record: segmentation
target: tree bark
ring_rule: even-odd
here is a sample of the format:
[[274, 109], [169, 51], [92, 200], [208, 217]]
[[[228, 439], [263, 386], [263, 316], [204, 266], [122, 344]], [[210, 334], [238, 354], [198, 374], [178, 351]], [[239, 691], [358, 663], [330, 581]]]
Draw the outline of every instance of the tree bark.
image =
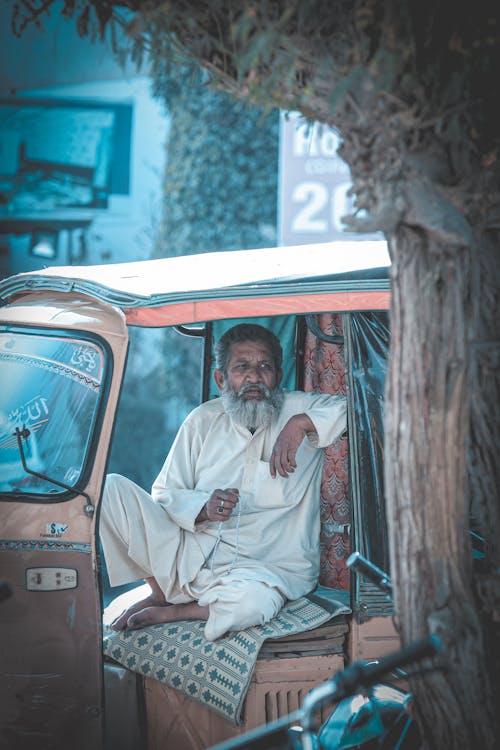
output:
[[[498, 279], [496, 247], [485, 239], [476, 248], [440, 244], [428, 234], [402, 225], [390, 242], [393, 266], [392, 274], [391, 347], [387, 385], [386, 435], [386, 478], [392, 574], [395, 585], [395, 612], [403, 643], [433, 632], [441, 636], [446, 649], [447, 671], [437, 671], [411, 682], [416, 698], [417, 717], [429, 747], [472, 749], [497, 747], [500, 735], [498, 673], [491, 665], [498, 666], [498, 598], [485, 613], [478, 579], [473, 569], [470, 539], [470, 486], [481, 518], [481, 531], [490, 537], [492, 528], [498, 528], [498, 416], [498, 373], [492, 369], [493, 351], [498, 349]], [[486, 575], [489, 592], [498, 588], [498, 574]], [[487, 559], [498, 559], [498, 541]]]

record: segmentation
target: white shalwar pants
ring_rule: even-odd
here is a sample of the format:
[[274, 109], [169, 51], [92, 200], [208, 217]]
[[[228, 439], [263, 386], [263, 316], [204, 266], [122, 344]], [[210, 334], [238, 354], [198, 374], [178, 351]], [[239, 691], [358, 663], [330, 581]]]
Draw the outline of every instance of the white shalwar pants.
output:
[[215, 640], [226, 633], [265, 623], [277, 614], [284, 603], [284, 598], [276, 588], [259, 579], [258, 568], [244, 566], [231, 568], [223, 558], [213, 571], [206, 562], [216, 540], [202, 531], [192, 532], [180, 528], [170, 517], [165, 509], [140, 487], [123, 476], [112, 474], [107, 476], [100, 512], [100, 534], [111, 587], [154, 577], [169, 603], [184, 603], [196, 600], [200, 606], [208, 606], [209, 613], [204, 632], [207, 640]]

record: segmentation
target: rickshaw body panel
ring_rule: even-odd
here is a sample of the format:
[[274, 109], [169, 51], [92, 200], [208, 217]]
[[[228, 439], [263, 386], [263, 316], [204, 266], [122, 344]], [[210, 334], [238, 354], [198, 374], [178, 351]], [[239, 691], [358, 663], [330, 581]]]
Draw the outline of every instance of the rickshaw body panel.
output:
[[11, 589], [11, 596], [1, 603], [2, 676], [0, 691], [1, 716], [0, 743], [5, 748], [44, 748], [57, 750], [69, 745], [82, 750], [103, 747], [103, 675], [100, 651], [102, 640], [101, 611], [95, 537], [96, 512], [90, 513], [86, 507], [89, 503], [96, 509], [100, 495], [126, 355], [128, 337], [123, 313], [95, 300], [71, 294], [37, 292], [17, 299], [0, 310], [0, 326], [13, 330], [25, 327], [31, 331], [62, 331], [91, 333], [106, 342], [112, 363], [110, 380], [91, 468], [81, 489], [87, 497], [77, 491], [56, 502], [24, 502], [11, 498], [0, 505], [1, 530], [0, 551], [1, 576]]

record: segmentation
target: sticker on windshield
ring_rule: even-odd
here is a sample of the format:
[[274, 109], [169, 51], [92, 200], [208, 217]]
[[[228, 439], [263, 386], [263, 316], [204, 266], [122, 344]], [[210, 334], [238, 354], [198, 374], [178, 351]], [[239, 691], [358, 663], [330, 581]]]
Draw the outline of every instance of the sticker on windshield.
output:
[[74, 346], [71, 356], [70, 363], [82, 370], [93, 374], [100, 369], [100, 362], [99, 351], [93, 346], [85, 345]]
[[27, 426], [33, 431], [37, 430], [45, 424], [49, 419], [49, 414], [48, 399], [39, 395], [34, 397], [28, 402], [16, 408], [8, 414], [8, 420], [14, 426], [22, 427]]

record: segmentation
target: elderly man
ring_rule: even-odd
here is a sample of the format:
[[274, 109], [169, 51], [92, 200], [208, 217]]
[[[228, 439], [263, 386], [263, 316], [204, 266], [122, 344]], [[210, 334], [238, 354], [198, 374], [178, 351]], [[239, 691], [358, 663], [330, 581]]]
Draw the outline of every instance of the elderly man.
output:
[[240, 324], [228, 330], [217, 343], [215, 381], [222, 396], [200, 405], [185, 419], [150, 495], [125, 478], [114, 474], [107, 478], [101, 512], [101, 537], [111, 585], [118, 585], [144, 578], [150, 585], [152, 593], [123, 612], [111, 625], [115, 630], [140, 628], [151, 624], [193, 619], [206, 620], [205, 637], [211, 641], [230, 631], [265, 623], [278, 613], [285, 601], [303, 596], [316, 586], [319, 570], [319, 502], [322, 450], [345, 431], [346, 409], [344, 397], [280, 390], [282, 353], [279, 341], [268, 329], [252, 324]]

